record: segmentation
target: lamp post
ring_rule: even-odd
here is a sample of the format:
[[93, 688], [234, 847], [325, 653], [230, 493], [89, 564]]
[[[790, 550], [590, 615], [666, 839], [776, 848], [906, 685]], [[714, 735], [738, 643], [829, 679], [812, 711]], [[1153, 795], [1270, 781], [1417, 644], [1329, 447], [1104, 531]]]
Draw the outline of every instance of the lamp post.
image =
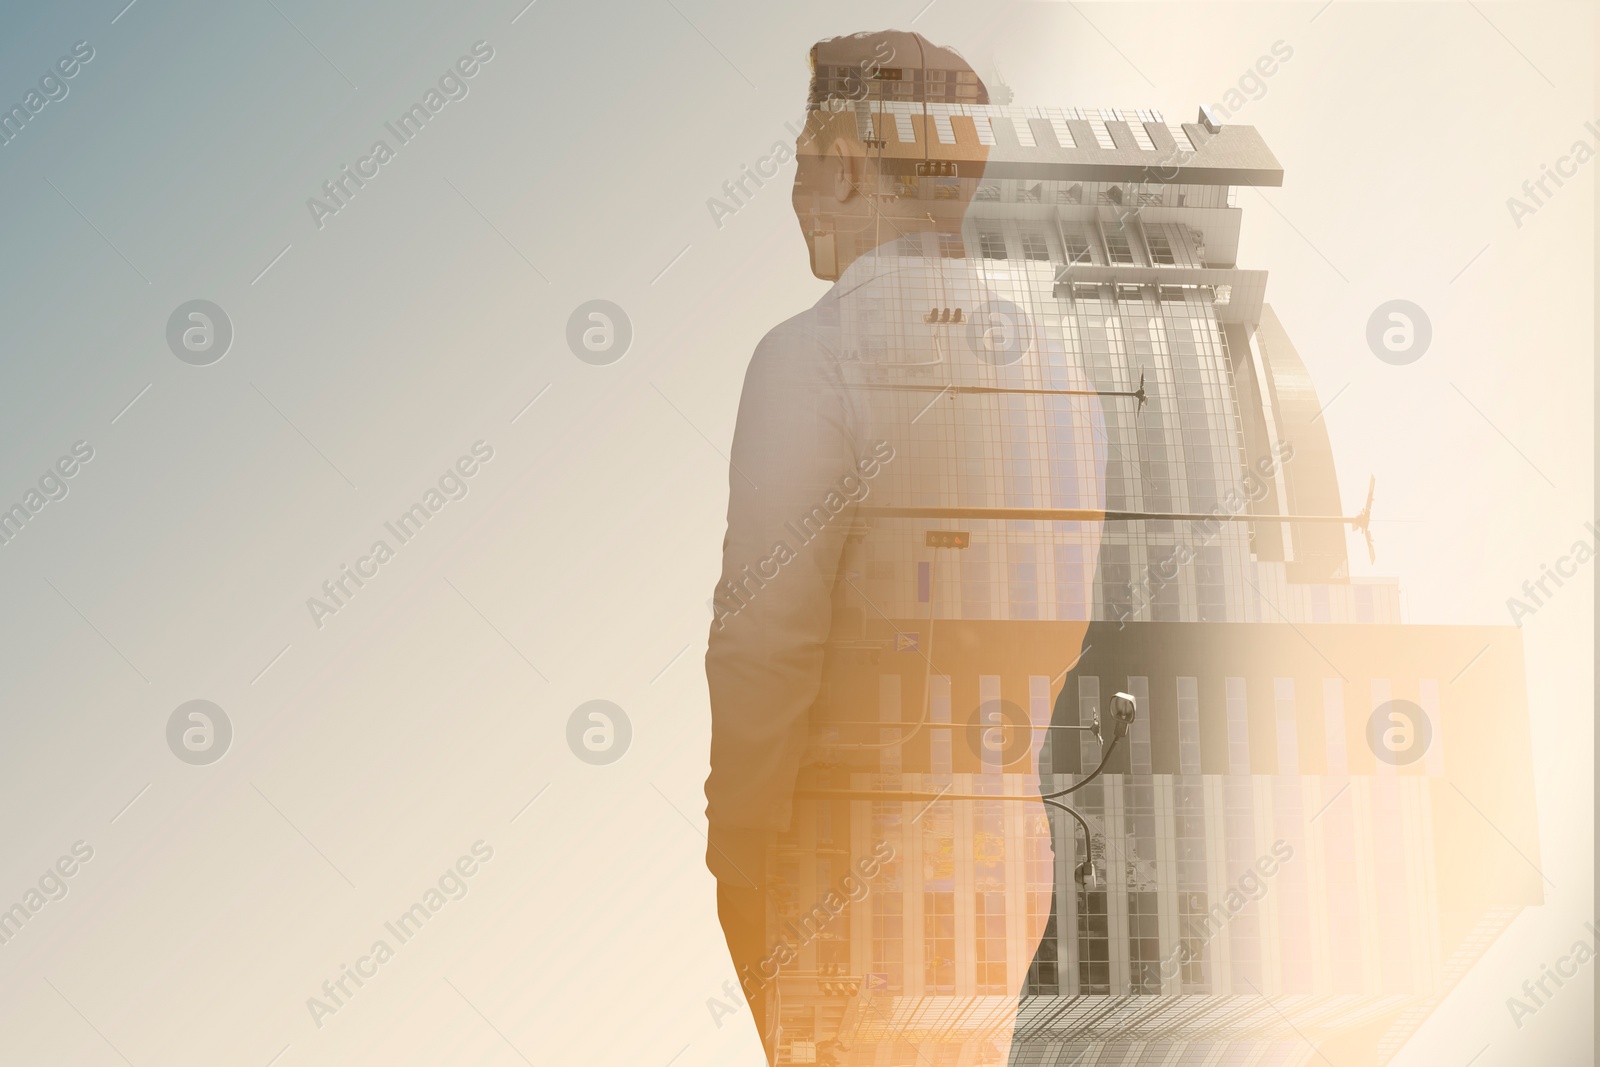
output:
[[[1102, 775], [1120, 741], [1125, 737], [1137, 713], [1137, 700], [1131, 694], [1120, 692], [1113, 695], [1110, 702], [1112, 730], [1111, 740], [1105, 747], [1100, 763], [1093, 771], [1067, 788], [1039, 795], [956, 794], [947, 790], [938, 792], [860, 789], [802, 789], [795, 792], [796, 799], [824, 800], [835, 799], [915, 802], [924, 801], [931, 803], [944, 800], [1031, 802], [1037, 801], [1066, 812], [1084, 833], [1084, 860], [1075, 866], [1075, 879], [1081, 882], [1093, 878], [1090, 829], [1080, 813], [1058, 799], [1083, 788]], [[1105, 744], [1101, 719], [1097, 714], [1092, 725], [1031, 727], [1027, 729], [1050, 729], [1092, 732]], [[879, 727], [894, 726], [879, 721], [858, 725]], [[1000, 729], [1013, 728], [1002, 722]], [[857, 725], [852, 723], [838, 723], [833, 725]]]

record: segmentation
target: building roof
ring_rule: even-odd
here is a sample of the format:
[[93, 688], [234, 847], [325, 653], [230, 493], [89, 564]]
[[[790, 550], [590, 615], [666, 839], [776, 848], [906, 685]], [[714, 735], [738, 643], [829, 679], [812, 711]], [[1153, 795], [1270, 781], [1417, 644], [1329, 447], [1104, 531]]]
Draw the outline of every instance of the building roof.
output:
[[[957, 162], [960, 176], [1046, 180], [1126, 181], [1153, 184], [1282, 186], [1283, 168], [1253, 126], [1223, 125], [1212, 131], [1200, 122], [1173, 123], [1153, 109], [1066, 108], [935, 102], [922, 103], [875, 96], [853, 102], [857, 139], [880, 138], [887, 171], [896, 172], [895, 161], [948, 160]], [[921, 132], [925, 121], [932, 136], [925, 139]]]

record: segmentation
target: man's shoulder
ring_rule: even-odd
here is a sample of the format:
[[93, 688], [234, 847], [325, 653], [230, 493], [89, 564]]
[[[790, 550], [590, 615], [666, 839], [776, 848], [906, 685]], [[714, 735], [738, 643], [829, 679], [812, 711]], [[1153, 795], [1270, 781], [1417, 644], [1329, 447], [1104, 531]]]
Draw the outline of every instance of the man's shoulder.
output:
[[794, 315], [769, 329], [756, 346], [753, 361], [794, 362], [834, 362], [839, 349], [837, 312], [829, 304], [828, 297], [821, 302]]

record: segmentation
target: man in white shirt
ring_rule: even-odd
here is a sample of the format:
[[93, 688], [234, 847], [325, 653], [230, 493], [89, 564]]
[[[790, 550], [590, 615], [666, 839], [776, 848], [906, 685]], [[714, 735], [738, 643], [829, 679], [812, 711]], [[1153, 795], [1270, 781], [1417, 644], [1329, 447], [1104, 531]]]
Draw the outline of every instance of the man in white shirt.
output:
[[[1103, 442], [1097, 398], [1067, 353], [1049, 299], [1049, 264], [966, 258], [963, 229], [988, 153], [961, 115], [945, 136], [941, 106], [988, 103], [983, 85], [961, 57], [912, 33], [889, 32], [826, 40], [813, 47], [808, 123], [798, 142], [794, 205], [817, 277], [836, 282], [817, 304], [775, 328], [759, 343], [746, 376], [731, 456], [728, 527], [706, 663], [713, 716], [707, 864], [717, 879], [719, 916], [770, 1063], [787, 1053], [825, 1063], [870, 1063], [887, 1035], [867, 1010], [905, 992], [1016, 996], [1049, 914], [1051, 839], [1038, 788], [1038, 757], [1050, 716], [1049, 696], [1026, 691], [1029, 677], [1055, 677], [1076, 659], [1087, 620], [1039, 609], [1071, 564], [1080, 583], [1092, 581], [1100, 522], [1018, 521], [990, 514], [1003, 507], [1103, 510]], [[975, 887], [976, 926], [943, 913], [958, 884]], [[979, 1063], [1006, 1050], [1010, 1021], [988, 1018]], [[873, 975], [881, 993], [844, 984], [843, 1011], [824, 1010], [838, 976]], [[911, 1041], [916, 1059], [975, 1038], [954, 1033]], [[970, 791], [1009, 799], [961, 804], [926, 797]], [[795, 1000], [820, 989], [824, 1007], [794, 1015]], [[1007, 891], [1007, 873], [1031, 864], [1028, 884]], [[1023, 902], [1007, 943], [1003, 909]], [[903, 879], [914, 854], [921, 896]], [[994, 594], [991, 573], [1010, 574], [1010, 587]], [[871, 915], [874, 936], [849, 935]], [[927, 912], [916, 923], [897, 898]]]

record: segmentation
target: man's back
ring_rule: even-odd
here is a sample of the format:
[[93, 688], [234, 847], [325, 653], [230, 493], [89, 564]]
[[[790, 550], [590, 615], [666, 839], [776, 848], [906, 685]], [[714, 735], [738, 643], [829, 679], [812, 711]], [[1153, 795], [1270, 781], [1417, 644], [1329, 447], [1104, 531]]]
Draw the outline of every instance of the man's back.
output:
[[[804, 747], [787, 748], [784, 762], [729, 750], [727, 777], [715, 763], [708, 791], [717, 823], [720, 783], [734, 779], [738, 808], [724, 815], [748, 822], [755, 804], [778, 827], [797, 767], [818, 761], [869, 773], [881, 770], [878, 696], [841, 689], [838, 674], [878, 651], [920, 652], [938, 620], [1085, 619], [1080, 593], [1092, 580], [1099, 525], [985, 518], [990, 508], [1102, 509], [1104, 442], [1098, 400], [1091, 393], [1081, 369], [1067, 364], [1059, 312], [1034, 306], [1038, 272], [1050, 266], [922, 255], [938, 235], [913, 235], [857, 260], [817, 305], [768, 334], [747, 379], [730, 472], [729, 534], [708, 659], [715, 716], [719, 700], [740, 717], [804, 716]], [[796, 745], [794, 736], [759, 731], [758, 744]], [[921, 721], [926, 701], [908, 696], [907, 722]], [[956, 664], [925, 657], [929, 674], [950, 674]], [[980, 674], [984, 650], [968, 649], [961, 655]], [[1064, 668], [1077, 650], [1062, 649]]]
[[[752, 886], [743, 923], [761, 928], [740, 961], [748, 993], [846, 966], [840, 947], [852, 904], [884, 886], [870, 913], [906, 915], [896, 887], [898, 864], [915, 855], [934, 894], [921, 922], [938, 936], [920, 946], [883, 936], [856, 953], [857, 965], [898, 987], [909, 947], [925, 992], [1013, 994], [1030, 960], [1003, 958], [1006, 900], [1023, 943], [1037, 943], [1049, 912], [1050, 828], [1038, 799], [1038, 757], [1051, 707], [1037, 664], [1056, 676], [1075, 659], [1086, 620], [1082, 592], [1092, 581], [1100, 524], [995, 518], [996, 508], [1103, 509], [1104, 450], [1098, 399], [1064, 353], [1059, 313], [1034, 305], [1046, 265], [940, 257], [940, 235], [916, 233], [856, 260], [819, 304], [770, 333], [751, 363], [732, 454], [728, 538], [707, 662], [714, 720], [708, 861], [722, 883]], [[973, 880], [990, 930], [960, 935], [938, 915], [956, 857], [977, 849]], [[837, 1056], [869, 1063], [872, 1027], [844, 1018], [811, 1024], [801, 1043], [840, 1042]], [[972, 624], [1059, 619], [1042, 649], [1020, 630]], [[961, 807], [934, 800], [945, 793], [1011, 796]], [[1004, 871], [1025, 866], [1044, 875], [1007, 890]], [[1022, 833], [1000, 832], [1012, 817], [1025, 820]], [[969, 1040], [965, 1032], [930, 1043]]]

